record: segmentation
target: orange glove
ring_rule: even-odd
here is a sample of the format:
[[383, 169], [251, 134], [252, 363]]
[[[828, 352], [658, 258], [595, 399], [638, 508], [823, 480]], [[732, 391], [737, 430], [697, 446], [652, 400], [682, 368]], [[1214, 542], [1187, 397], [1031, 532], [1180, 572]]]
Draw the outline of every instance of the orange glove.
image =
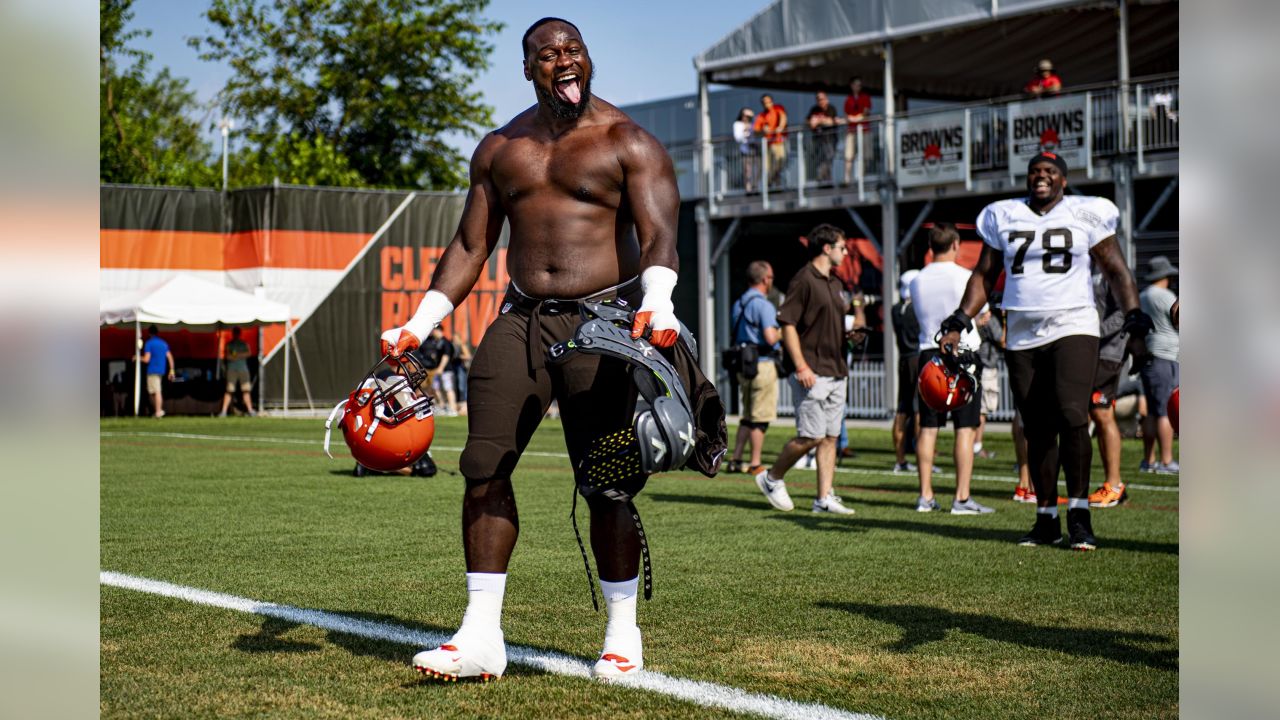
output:
[[420, 347], [421, 339], [427, 337], [431, 330], [443, 320], [454, 308], [452, 302], [441, 292], [434, 290], [428, 290], [413, 317], [402, 327], [393, 328], [384, 332], [381, 336], [381, 351], [383, 355], [390, 355], [392, 359], [398, 358], [404, 353]]
[[393, 359], [398, 358], [406, 352], [417, 349], [420, 345], [420, 339], [412, 332], [405, 328], [393, 328], [383, 333], [381, 337], [381, 351], [383, 355], [390, 355]]

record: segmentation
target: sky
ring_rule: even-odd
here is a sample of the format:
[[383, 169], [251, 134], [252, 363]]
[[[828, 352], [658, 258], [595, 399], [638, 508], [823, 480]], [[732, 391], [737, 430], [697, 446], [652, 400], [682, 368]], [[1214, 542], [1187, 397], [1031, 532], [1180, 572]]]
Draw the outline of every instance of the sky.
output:
[[[621, 105], [695, 93], [698, 80], [691, 60], [769, 4], [769, 0], [756, 0], [742, 5], [720, 1], [654, 0], [623, 2], [572, 0], [544, 3], [521, 0], [493, 0], [483, 15], [507, 24], [491, 41], [494, 45], [490, 68], [478, 76], [474, 85], [494, 109], [495, 122], [502, 124], [534, 102], [533, 90], [521, 72], [520, 38], [531, 22], [548, 15], [562, 17], [579, 26], [597, 69], [592, 92], [611, 103]], [[208, 4], [199, 0], [135, 0], [132, 27], [152, 30], [151, 38], [135, 40], [135, 46], [153, 54], [153, 68], [168, 67], [175, 76], [186, 77], [202, 103], [214, 97], [231, 73], [227, 67], [201, 61], [186, 43], [187, 37], [203, 35], [210, 27], [202, 15]], [[451, 141], [468, 158], [478, 141], [456, 134]]]

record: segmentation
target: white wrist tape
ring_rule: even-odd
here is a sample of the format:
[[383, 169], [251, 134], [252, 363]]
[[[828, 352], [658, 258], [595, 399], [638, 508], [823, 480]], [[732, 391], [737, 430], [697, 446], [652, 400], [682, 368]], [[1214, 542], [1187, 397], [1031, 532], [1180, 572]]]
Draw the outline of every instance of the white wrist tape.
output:
[[641, 283], [644, 294], [639, 311], [663, 311], [670, 312], [674, 310], [671, 296], [678, 279], [677, 273], [668, 267], [654, 265], [644, 270], [640, 275]]
[[434, 327], [453, 311], [454, 305], [444, 293], [434, 290], [429, 290], [423, 298], [414, 316], [404, 324], [404, 328], [414, 334], [420, 341], [424, 341]]

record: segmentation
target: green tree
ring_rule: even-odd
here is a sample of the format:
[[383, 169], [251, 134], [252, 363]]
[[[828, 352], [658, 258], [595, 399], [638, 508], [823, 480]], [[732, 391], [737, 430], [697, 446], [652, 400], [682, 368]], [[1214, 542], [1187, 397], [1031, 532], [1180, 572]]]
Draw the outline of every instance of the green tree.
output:
[[281, 136], [307, 143], [313, 153], [337, 152], [364, 185], [386, 187], [457, 188], [466, 184], [465, 161], [442, 137], [453, 130], [475, 138], [492, 126], [492, 111], [471, 88], [472, 78], [487, 67], [492, 46], [483, 39], [503, 26], [480, 17], [489, 0], [214, 0], [206, 14], [216, 31], [189, 41], [205, 60], [228, 63], [233, 73], [221, 96], [226, 113], [239, 119], [250, 144], [263, 150], [255, 155], [262, 162], [287, 159], [276, 151]]
[[346, 158], [321, 135], [311, 139], [302, 138], [298, 133], [274, 137], [267, 145], [250, 147], [235, 153], [229, 160], [229, 184], [237, 186], [268, 185], [277, 179], [288, 184], [358, 187], [365, 185], [359, 173], [350, 168]]
[[100, 0], [100, 179], [105, 182], [171, 185], [214, 185], [219, 179], [210, 162], [210, 148], [203, 139], [198, 121], [192, 119], [199, 106], [185, 79], [172, 77], [166, 67], [152, 76], [148, 68], [151, 55], [129, 46], [130, 41], [149, 34], [148, 30], [128, 29], [132, 0]]

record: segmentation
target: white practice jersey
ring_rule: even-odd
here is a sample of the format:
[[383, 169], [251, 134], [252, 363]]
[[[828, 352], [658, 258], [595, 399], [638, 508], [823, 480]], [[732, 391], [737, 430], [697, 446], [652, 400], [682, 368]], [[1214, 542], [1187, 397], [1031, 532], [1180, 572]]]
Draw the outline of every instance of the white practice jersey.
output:
[[1111, 201], [1101, 197], [1065, 195], [1046, 215], [1039, 215], [1031, 209], [1026, 198], [997, 201], [986, 206], [978, 217], [977, 229], [986, 244], [1001, 252], [1006, 276], [1002, 305], [1010, 313], [1008, 346], [1013, 349], [1026, 349], [1072, 334], [1098, 335], [1098, 321], [1093, 297], [1091, 248], [1115, 234], [1119, 211]]
[[[912, 304], [919, 323], [919, 346], [921, 350], [936, 349], [938, 345], [935, 339], [943, 321], [959, 308], [971, 271], [951, 261], [934, 261], [919, 272], [909, 285]], [[961, 332], [960, 348], [975, 351], [981, 346], [981, 339], [976, 328]]]
[[1025, 198], [998, 201], [985, 207], [978, 217], [977, 228], [985, 243], [1002, 252], [1006, 277], [1002, 306], [1008, 310], [1053, 310], [1094, 306], [1090, 250], [1101, 241], [1115, 234], [1118, 217], [1117, 207], [1106, 198], [1065, 195], [1050, 212], [1042, 216], [1033, 211]]

